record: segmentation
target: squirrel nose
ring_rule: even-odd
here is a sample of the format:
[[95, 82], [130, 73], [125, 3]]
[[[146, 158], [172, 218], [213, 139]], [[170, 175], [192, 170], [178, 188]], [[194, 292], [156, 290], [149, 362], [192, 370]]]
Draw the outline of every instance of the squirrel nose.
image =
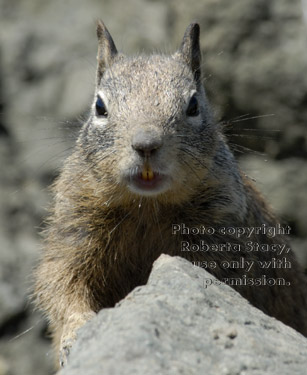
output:
[[160, 135], [156, 132], [148, 130], [138, 129], [134, 134], [132, 138], [132, 142], [131, 145], [134, 150], [142, 157], [147, 157], [152, 156], [153, 153], [162, 146], [162, 140]]

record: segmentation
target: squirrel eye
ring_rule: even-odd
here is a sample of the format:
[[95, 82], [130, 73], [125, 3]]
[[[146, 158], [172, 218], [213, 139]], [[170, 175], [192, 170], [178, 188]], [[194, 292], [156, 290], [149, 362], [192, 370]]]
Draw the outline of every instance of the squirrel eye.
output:
[[96, 114], [99, 116], [107, 117], [108, 116], [108, 112], [107, 112], [105, 104], [99, 95], [98, 97], [97, 95], [96, 106]]
[[195, 95], [193, 95], [192, 98], [191, 98], [186, 112], [187, 116], [194, 117], [199, 115], [199, 108], [198, 101]]

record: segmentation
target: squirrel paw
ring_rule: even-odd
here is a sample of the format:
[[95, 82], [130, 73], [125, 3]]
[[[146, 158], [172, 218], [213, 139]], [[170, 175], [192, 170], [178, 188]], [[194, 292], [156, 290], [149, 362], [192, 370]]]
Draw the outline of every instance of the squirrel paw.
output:
[[59, 358], [60, 368], [66, 366], [67, 362], [70, 352], [72, 346], [76, 340], [77, 336], [77, 332], [79, 328], [85, 324], [85, 323], [96, 315], [93, 311], [88, 311], [87, 313], [77, 314], [76, 313], [71, 315], [67, 323], [64, 327], [60, 343]]
[[66, 339], [68, 340], [63, 340], [61, 346], [59, 356], [60, 367], [62, 368], [62, 367], [66, 366], [68, 357], [70, 353], [70, 350], [75, 340], [71, 339]]

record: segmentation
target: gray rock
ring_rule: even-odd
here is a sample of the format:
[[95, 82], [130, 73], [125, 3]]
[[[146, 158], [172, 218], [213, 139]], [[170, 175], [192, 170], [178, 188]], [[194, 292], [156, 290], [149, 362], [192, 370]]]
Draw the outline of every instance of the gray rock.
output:
[[138, 287], [113, 308], [103, 310], [90, 322], [80, 330], [79, 338], [72, 349], [67, 366], [59, 373], [63, 375], [132, 374], [206, 374], [210, 375], [235, 374], [256, 375], [273, 374], [305, 374], [307, 341], [302, 335], [273, 318], [267, 316], [250, 304], [231, 288], [225, 285], [211, 285], [204, 289], [204, 279], [209, 278], [217, 282], [209, 273], [202, 269], [195, 267], [184, 259], [162, 255], [155, 263], [147, 285]]

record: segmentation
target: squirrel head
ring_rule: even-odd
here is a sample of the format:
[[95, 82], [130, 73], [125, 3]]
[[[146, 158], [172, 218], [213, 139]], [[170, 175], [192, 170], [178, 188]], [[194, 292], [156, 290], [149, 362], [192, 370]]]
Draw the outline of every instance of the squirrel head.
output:
[[118, 52], [112, 37], [103, 23], [99, 21], [97, 27], [98, 46], [96, 90], [91, 114], [81, 133], [78, 141], [87, 159], [93, 166], [92, 171], [98, 179], [104, 179], [104, 186], [108, 186], [113, 195], [118, 195], [121, 199], [130, 200], [139, 197], [175, 202], [187, 199], [208, 175], [217, 141], [217, 131], [212, 119], [204, 89], [201, 83], [201, 54], [199, 42], [199, 24], [190, 24], [184, 35], [180, 48], [172, 55], [157, 54], [148, 56], [141, 55], [134, 57], [128, 57]]

